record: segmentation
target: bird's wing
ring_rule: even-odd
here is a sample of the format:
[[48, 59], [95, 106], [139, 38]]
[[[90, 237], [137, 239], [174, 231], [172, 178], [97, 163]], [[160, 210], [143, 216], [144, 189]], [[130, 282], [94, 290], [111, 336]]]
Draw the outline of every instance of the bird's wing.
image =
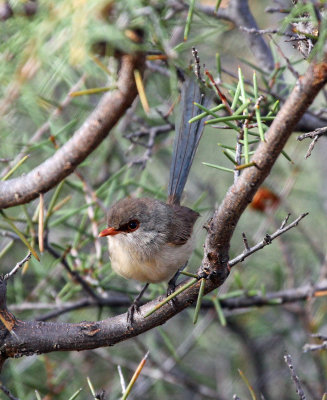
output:
[[181, 245], [185, 244], [192, 235], [193, 229], [195, 222], [199, 216], [199, 213], [187, 207], [177, 205], [173, 205], [174, 212], [171, 219], [170, 223], [171, 225], [170, 234], [168, 238], [168, 242], [175, 245]]

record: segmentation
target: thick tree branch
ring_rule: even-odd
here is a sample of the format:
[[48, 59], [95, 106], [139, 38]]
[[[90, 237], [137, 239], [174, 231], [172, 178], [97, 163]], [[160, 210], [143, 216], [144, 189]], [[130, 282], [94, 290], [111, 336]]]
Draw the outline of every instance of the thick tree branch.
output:
[[144, 64], [144, 56], [140, 54], [123, 55], [121, 59], [121, 67], [117, 84], [118, 89], [104, 95], [96, 108], [80, 128], [75, 133], [71, 139], [64, 145], [51, 157], [27, 174], [23, 176], [0, 183], [0, 209], [10, 207], [28, 202], [36, 198], [40, 194], [48, 191], [72, 172], [103, 140], [121, 117], [131, 105], [137, 94], [134, 78], [134, 69], [143, 70]]
[[229, 247], [231, 238], [238, 221], [247, 206], [251, 201], [256, 191], [270, 172], [277, 158], [287, 141], [295, 126], [314, 99], [327, 80], [327, 63], [324, 62], [316, 64], [312, 63], [304, 76], [300, 78], [296, 86], [283, 105], [273, 122], [268, 132], [266, 142], [261, 142], [252, 159], [256, 166], [252, 167], [246, 169], [235, 184], [230, 188], [220, 207], [215, 213], [212, 219], [208, 225], [208, 234], [205, 245], [205, 256], [203, 262], [204, 268], [213, 268], [224, 277], [227, 273], [227, 267]]
[[[314, 285], [309, 284], [294, 288], [273, 292], [250, 294], [245, 293], [239, 296], [227, 298], [219, 298], [220, 304], [223, 309], [230, 311], [250, 308], [254, 307], [273, 306], [279, 306], [283, 304], [293, 303], [301, 301], [305, 301], [315, 297], [317, 298], [326, 294], [327, 290], [327, 280], [324, 280]], [[89, 297], [73, 302], [64, 302], [61, 304], [27, 302], [20, 304], [11, 306], [12, 311], [17, 312], [43, 310], [52, 310], [36, 318], [39, 321], [46, 321], [69, 312], [90, 307], [108, 307], [117, 309], [122, 307], [127, 308], [130, 304], [130, 298], [124, 295], [121, 294], [117, 295], [113, 295], [107, 298], [102, 298], [100, 303]], [[212, 301], [204, 299], [202, 303], [202, 309], [214, 308]]]

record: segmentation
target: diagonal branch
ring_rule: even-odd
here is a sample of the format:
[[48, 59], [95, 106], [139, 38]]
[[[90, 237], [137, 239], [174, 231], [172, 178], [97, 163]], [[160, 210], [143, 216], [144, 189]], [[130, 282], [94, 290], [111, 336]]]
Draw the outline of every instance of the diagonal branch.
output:
[[215, 213], [208, 225], [208, 235], [205, 244], [205, 256], [203, 262], [203, 268], [214, 268], [223, 281], [228, 273], [227, 265], [230, 242], [232, 235], [240, 217], [252, 199], [258, 188], [269, 174], [274, 164], [292, 132], [295, 126], [311, 103], [327, 81], [327, 62], [316, 63], [312, 63], [306, 73], [299, 81], [275, 118], [267, 134], [267, 141], [261, 142], [252, 159], [256, 166], [246, 169], [235, 184], [230, 188], [218, 210]]
[[140, 54], [123, 55], [121, 59], [121, 67], [117, 84], [117, 90], [108, 93], [104, 95], [96, 108], [80, 128], [75, 133], [71, 139], [64, 145], [51, 157], [35, 168], [27, 174], [14, 179], [0, 182], [0, 209], [10, 207], [28, 202], [36, 198], [41, 193], [47, 192], [67, 176], [103, 141], [110, 131], [131, 105], [137, 94], [134, 78], [134, 69], [143, 70], [144, 64], [144, 56]]
[[[309, 214], [305, 213], [300, 215], [297, 219], [290, 224], [286, 226], [285, 225], [290, 215], [287, 216], [283, 222], [281, 227], [275, 232], [272, 235], [266, 234], [265, 238], [259, 243], [250, 248], [246, 244], [246, 249], [238, 256], [229, 262], [229, 266], [230, 268], [239, 263], [244, 261], [244, 259], [271, 243], [275, 239], [287, 231], [298, 225], [301, 220]], [[243, 241], [245, 237], [244, 235]]]

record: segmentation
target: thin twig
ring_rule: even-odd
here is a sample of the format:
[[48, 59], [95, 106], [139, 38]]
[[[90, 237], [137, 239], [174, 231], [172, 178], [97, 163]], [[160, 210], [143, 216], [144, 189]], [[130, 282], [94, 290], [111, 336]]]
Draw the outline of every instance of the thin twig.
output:
[[[166, 133], [174, 129], [174, 125], [169, 123], [167, 124], [161, 125], [148, 128], [149, 129], [142, 130], [125, 135], [123, 136], [132, 142], [135, 145], [140, 145], [146, 148], [146, 150], [143, 155], [143, 156], [131, 162], [130, 165], [131, 166], [139, 164], [141, 165], [142, 169], [144, 169], [148, 161], [151, 159], [156, 138], [159, 134]], [[148, 141], [144, 142], [138, 139], [148, 136]]]
[[[157, 369], [151, 368], [148, 374], [149, 378], [142, 377], [142, 378], [131, 397], [134, 399], [138, 399], [143, 398], [145, 394], [149, 392], [151, 388], [157, 379], [166, 380], [169, 376], [171, 382], [175, 385], [181, 386], [182, 384], [186, 385], [188, 389], [193, 391], [206, 398], [213, 398], [217, 400], [219, 399], [217, 392], [203, 385], [196, 384], [193, 379], [186, 374], [180, 373], [176, 376], [173, 372], [178, 364], [178, 360], [182, 360], [191, 350], [196, 344], [198, 340], [210, 325], [213, 322], [215, 314], [209, 310], [198, 323], [193, 330], [186, 332], [182, 342], [175, 350], [175, 356], [171, 356], [159, 363], [155, 362], [152, 358], [152, 363]], [[155, 380], [153, 374], [151, 380], [150, 378], [153, 371], [155, 371], [156, 375]]]
[[24, 257], [24, 259], [17, 263], [15, 266], [9, 273], [5, 274], [4, 279], [5, 280], [7, 280], [17, 273], [17, 272], [31, 257], [31, 252], [27, 252], [29, 253]]
[[310, 144], [305, 156], [305, 160], [306, 159], [311, 156], [313, 150], [315, 145], [319, 139], [319, 136], [316, 136], [312, 141]]
[[39, 249], [42, 254], [44, 250], [44, 194], [42, 193], [40, 193], [39, 200], [39, 209], [38, 228], [38, 237]]
[[313, 343], [308, 344], [308, 343], [303, 346], [303, 350], [304, 352], [313, 351], [327, 350], [327, 336], [317, 333], [319, 334], [313, 334], [310, 336], [323, 342], [319, 344], [311, 344]]
[[281, 48], [278, 44], [273, 38], [274, 37], [270, 36], [271, 39], [275, 45], [282, 58], [286, 61], [287, 67], [289, 70], [293, 75], [296, 79], [297, 80], [299, 80], [300, 76], [299, 74], [294, 68], [289, 59], [284, 53]]
[[296, 391], [299, 396], [299, 397], [301, 400], [305, 400], [306, 398], [302, 388], [301, 383], [298, 376], [296, 374], [294, 370], [294, 366], [293, 365], [291, 356], [288, 354], [287, 353], [284, 357], [284, 359], [290, 370], [291, 377], [296, 387]]
[[0, 391], [1, 389], [3, 393], [11, 400], [19, 400], [18, 398], [11, 394], [11, 393], [7, 387], [2, 384], [0, 384]]
[[200, 58], [199, 58], [197, 49], [194, 47], [192, 47], [192, 54], [195, 60], [194, 71], [195, 74], [198, 79], [204, 83], [205, 82], [201, 75], [201, 71]]
[[238, 263], [244, 261], [245, 257], [246, 258], [255, 252], [261, 249], [272, 242], [275, 239], [284, 233], [297, 225], [302, 219], [308, 215], [308, 213], [303, 213], [294, 221], [293, 222], [286, 226], [285, 225], [289, 217], [289, 215], [286, 217], [281, 226], [276, 232], [271, 235], [267, 234], [263, 240], [254, 246], [250, 248], [243, 251], [243, 253], [233, 259], [229, 262], [229, 266], [232, 267]]
[[318, 128], [311, 132], [305, 133], [298, 136], [297, 139], [299, 141], [301, 141], [307, 138], [311, 138], [312, 139], [316, 137], [316, 136], [320, 136], [325, 135], [327, 134], [327, 127], [322, 127], [324, 128]]
[[[98, 225], [95, 218], [95, 211], [93, 205], [94, 201], [97, 205], [102, 204], [96, 195], [94, 191], [87, 182], [83, 176], [79, 171], [75, 171], [75, 175], [81, 180], [83, 187], [85, 201], [88, 205], [87, 210], [88, 217], [91, 225], [94, 245], [95, 251], [96, 260], [100, 260], [102, 255], [102, 248], [98, 238], [99, 231], [98, 230]], [[103, 211], [106, 212], [104, 205], [103, 207]]]
[[117, 366], [117, 367], [120, 379], [121, 386], [122, 390], [122, 393], [123, 395], [126, 390], [126, 385], [125, 380], [123, 375], [122, 370], [120, 365]]
[[267, 34], [285, 34], [277, 29], [269, 29], [271, 28], [260, 30], [262, 29], [250, 28], [244, 26], [240, 26], [239, 28], [240, 30], [248, 33], [260, 35]]
[[303, 350], [304, 352], [315, 351], [327, 350], [327, 341], [325, 341], [321, 344], [306, 344], [303, 346]]
[[323, 128], [318, 128], [311, 132], [305, 133], [301, 135], [300, 134], [297, 138], [298, 141], [301, 141], [307, 138], [309, 138], [313, 139], [311, 143], [305, 156], [305, 160], [306, 159], [311, 156], [311, 154], [315, 145], [320, 137], [327, 134], [327, 127], [321, 127]]
[[245, 233], [243, 232], [242, 231], [242, 235], [244, 246], [246, 250], [246, 251], [250, 250], [250, 247], [249, 247], [247, 238]]
[[[224, 310], [236, 310], [245, 309], [253, 307], [272, 306], [279, 306], [283, 304], [293, 303], [307, 300], [313, 298], [322, 297], [323, 295], [327, 296], [327, 281], [325, 280], [315, 285], [307, 285], [274, 292], [263, 293], [260, 291], [255, 291], [255, 293], [244, 291], [232, 297], [228, 293], [225, 298], [222, 294], [219, 298], [220, 305]], [[61, 302], [57, 304], [36, 302], [26, 302], [16, 305], [11, 305], [12, 312], [18, 312], [44, 310], [51, 310], [50, 312], [35, 317], [35, 320], [44, 321], [55, 318], [66, 313], [90, 307], [99, 307], [99, 302], [91, 297], [87, 297], [77, 301], [67, 302]], [[130, 297], [119, 294], [101, 298], [101, 307], [120, 308], [130, 306]], [[203, 299], [202, 309], [214, 308], [212, 301]], [[229, 316], [228, 311], [224, 314]]]
[[69, 265], [65, 258], [67, 251], [61, 255], [49, 244], [47, 238], [46, 239], [44, 245], [46, 250], [55, 258], [60, 260], [61, 263], [69, 274], [74, 279], [79, 283], [87, 294], [88, 294], [97, 301], [100, 306], [101, 303], [101, 297], [96, 294], [88, 284], [80, 275], [76, 270], [72, 270]]

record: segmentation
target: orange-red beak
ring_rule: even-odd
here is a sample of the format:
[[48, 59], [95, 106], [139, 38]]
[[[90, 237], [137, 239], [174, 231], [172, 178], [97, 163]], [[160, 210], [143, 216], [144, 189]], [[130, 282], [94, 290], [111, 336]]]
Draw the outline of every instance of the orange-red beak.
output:
[[102, 237], [112, 235], [112, 236], [120, 233], [120, 231], [115, 229], [116, 228], [110, 227], [107, 228], [103, 230], [99, 233], [99, 237]]

